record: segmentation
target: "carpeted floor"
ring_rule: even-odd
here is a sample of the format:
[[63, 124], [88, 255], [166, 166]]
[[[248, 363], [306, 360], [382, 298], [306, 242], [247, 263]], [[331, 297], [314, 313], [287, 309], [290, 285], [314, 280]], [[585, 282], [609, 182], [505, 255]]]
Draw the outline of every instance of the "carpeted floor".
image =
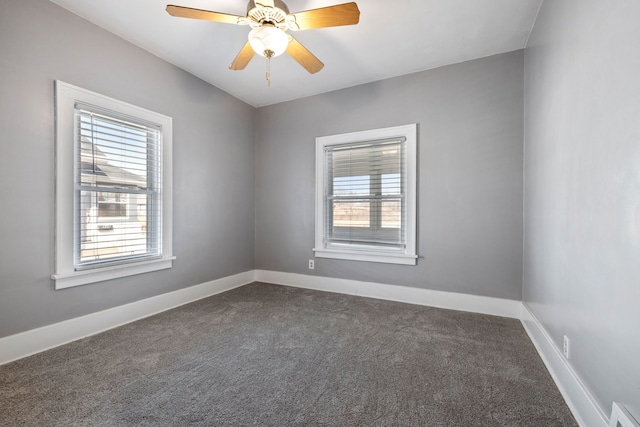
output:
[[387, 426], [575, 426], [576, 423], [518, 320], [264, 284], [255, 283], [0, 367], [0, 426], [11, 426]]

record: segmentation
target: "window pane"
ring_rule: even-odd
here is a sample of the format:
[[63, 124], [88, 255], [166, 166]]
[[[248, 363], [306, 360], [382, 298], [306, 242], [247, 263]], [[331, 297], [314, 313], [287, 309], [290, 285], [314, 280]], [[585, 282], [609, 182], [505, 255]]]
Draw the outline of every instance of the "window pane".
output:
[[330, 151], [330, 161], [333, 176], [348, 176], [371, 175], [397, 174], [401, 172], [402, 163], [401, 148], [401, 144], [397, 142], [387, 143], [386, 142], [378, 143], [373, 142], [371, 143], [361, 143], [350, 146], [341, 146]]
[[385, 174], [381, 175], [381, 195], [401, 195], [402, 191], [401, 175], [398, 173], [394, 174]]
[[332, 227], [370, 227], [370, 202], [365, 200], [350, 200], [348, 201], [334, 201], [333, 206], [333, 220]]
[[100, 202], [99, 206], [98, 217], [126, 217], [126, 204], [118, 203]]
[[146, 211], [147, 195], [143, 194], [130, 194], [82, 191], [81, 198], [79, 223], [81, 239], [80, 246], [80, 263], [106, 260], [114, 258], [142, 255], [153, 253], [156, 243], [147, 234], [148, 227]]
[[115, 217], [127, 217], [128, 198], [128, 194], [116, 193], [99, 193], [98, 200], [98, 217], [102, 218], [106, 217], [110, 218]]
[[92, 186], [125, 186], [129, 188], [148, 188], [147, 175], [148, 166], [147, 162], [149, 138], [155, 138], [153, 133], [128, 124], [107, 121], [107, 119], [92, 115], [80, 115], [79, 120], [81, 166], [81, 184]]
[[381, 203], [381, 224], [382, 228], [389, 228], [400, 229], [402, 225], [402, 217], [401, 200], [383, 200]]
[[337, 196], [365, 196], [371, 194], [370, 185], [370, 177], [367, 175], [363, 176], [334, 177], [333, 182], [333, 194]]

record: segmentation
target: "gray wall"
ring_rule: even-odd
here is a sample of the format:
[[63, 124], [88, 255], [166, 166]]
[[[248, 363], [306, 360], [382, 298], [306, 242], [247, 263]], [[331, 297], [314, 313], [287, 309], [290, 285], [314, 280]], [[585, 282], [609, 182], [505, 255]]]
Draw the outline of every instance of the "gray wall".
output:
[[545, 1], [526, 50], [525, 117], [525, 214], [524, 300], [561, 349], [564, 333], [571, 339], [571, 365], [594, 395], [606, 414], [610, 412], [612, 400], [624, 402], [640, 420], [640, 57], [638, 43], [640, 36], [640, 2], [629, 0], [602, 1], [563, 0]]
[[[0, 16], [0, 265], [0, 337], [252, 269], [254, 244], [254, 144], [253, 123], [256, 110], [206, 83], [45, 0], [3, 1]], [[53, 83], [55, 78], [171, 116], [174, 120], [174, 253], [177, 257], [173, 269], [54, 292], [50, 278], [54, 265], [54, 154]]]
[[[256, 127], [256, 268], [279, 271], [361, 280], [513, 299], [521, 299], [522, 269], [522, 152], [523, 118], [523, 51], [517, 51], [283, 103], [258, 109]], [[307, 270], [308, 260], [313, 259], [314, 233], [314, 157], [315, 137], [398, 125], [419, 123], [419, 198], [418, 249], [420, 258], [417, 266], [409, 266], [323, 259], [316, 259], [316, 270]]]

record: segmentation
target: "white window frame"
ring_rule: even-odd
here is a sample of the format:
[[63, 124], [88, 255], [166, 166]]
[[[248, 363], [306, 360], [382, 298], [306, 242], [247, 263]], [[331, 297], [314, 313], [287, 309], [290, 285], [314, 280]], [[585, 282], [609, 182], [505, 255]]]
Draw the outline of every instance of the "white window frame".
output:
[[[315, 257], [324, 258], [410, 265], [416, 265], [417, 260], [416, 243], [417, 189], [417, 123], [400, 126], [320, 137], [316, 138], [316, 193], [315, 216]], [[383, 140], [393, 138], [404, 138], [406, 142], [406, 225], [405, 248], [399, 252], [395, 249], [391, 251], [379, 247], [343, 248], [328, 248], [325, 242], [325, 214], [325, 147], [344, 144]]]
[[[172, 118], [152, 111], [148, 110], [60, 81], [55, 81], [56, 132], [56, 171], [55, 186], [56, 190], [55, 251], [55, 272], [50, 276], [55, 282], [55, 289], [61, 289], [154, 271], [171, 268], [174, 258], [172, 249]], [[162, 128], [162, 186], [161, 196], [162, 210], [162, 254], [157, 258], [80, 270], [74, 269], [74, 199], [75, 185], [74, 181], [75, 167], [74, 153], [76, 149], [74, 123], [74, 111], [77, 101], [157, 124]]]

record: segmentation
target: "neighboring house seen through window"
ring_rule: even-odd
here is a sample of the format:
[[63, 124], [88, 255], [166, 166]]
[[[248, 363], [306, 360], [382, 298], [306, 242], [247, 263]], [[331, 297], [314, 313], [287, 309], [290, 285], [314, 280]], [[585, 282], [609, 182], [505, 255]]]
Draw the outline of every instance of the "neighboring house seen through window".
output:
[[322, 257], [405, 264], [416, 264], [415, 237], [416, 125], [404, 126], [318, 138], [316, 143], [317, 169], [316, 256]]
[[[57, 289], [171, 267], [171, 118], [60, 82], [56, 82], [57, 142], [57, 201], [56, 272], [53, 276]], [[69, 221], [73, 217], [72, 228]]]

